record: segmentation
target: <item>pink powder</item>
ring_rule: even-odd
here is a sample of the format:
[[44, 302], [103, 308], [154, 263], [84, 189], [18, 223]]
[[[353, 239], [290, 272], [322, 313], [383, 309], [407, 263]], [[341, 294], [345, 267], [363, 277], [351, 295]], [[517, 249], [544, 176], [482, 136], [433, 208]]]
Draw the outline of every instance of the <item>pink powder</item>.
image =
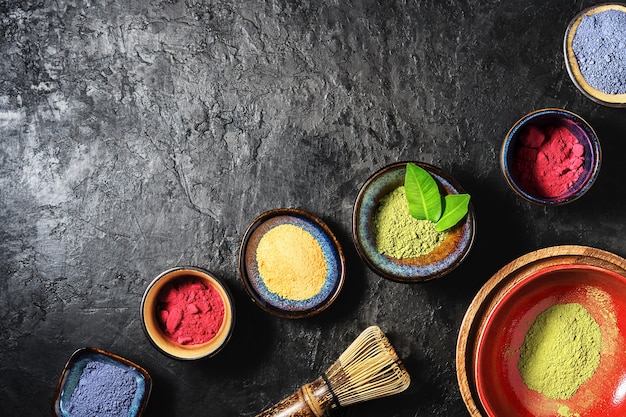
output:
[[521, 132], [520, 145], [515, 154], [515, 159], [512, 167], [513, 173], [521, 188], [530, 194], [546, 198], [553, 198], [564, 194], [572, 187], [584, 171], [584, 148], [577, 139], [567, 128], [562, 126], [556, 127], [549, 126], [542, 128], [530, 125]]
[[221, 327], [224, 316], [224, 300], [214, 287], [205, 284], [203, 280], [195, 277], [183, 277], [166, 286], [159, 292], [158, 318], [163, 331], [176, 342], [187, 345], [205, 343], [214, 338]]

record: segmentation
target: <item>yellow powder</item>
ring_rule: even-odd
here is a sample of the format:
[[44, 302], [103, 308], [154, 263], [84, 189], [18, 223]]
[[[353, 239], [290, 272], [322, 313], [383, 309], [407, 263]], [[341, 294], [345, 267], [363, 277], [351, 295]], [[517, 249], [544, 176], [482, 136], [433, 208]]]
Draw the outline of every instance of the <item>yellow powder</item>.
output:
[[573, 413], [570, 409], [570, 408], [564, 405], [560, 405], [558, 409], [558, 415], [564, 417], [580, 417], [580, 413]]
[[326, 259], [318, 242], [309, 232], [297, 226], [289, 224], [282, 224], [268, 231], [260, 240], [256, 252], [259, 274], [269, 291], [289, 300], [307, 300], [320, 292], [324, 285], [327, 273]]

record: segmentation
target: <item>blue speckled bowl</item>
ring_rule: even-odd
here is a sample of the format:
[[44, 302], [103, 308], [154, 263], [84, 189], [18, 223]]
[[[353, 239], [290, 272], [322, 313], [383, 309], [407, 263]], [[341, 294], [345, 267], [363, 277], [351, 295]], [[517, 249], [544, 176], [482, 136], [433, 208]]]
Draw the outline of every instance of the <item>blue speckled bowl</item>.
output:
[[[425, 281], [440, 277], [455, 269], [467, 256], [473, 244], [475, 232], [475, 220], [471, 201], [466, 218], [449, 230], [446, 239], [436, 248], [431, 252], [416, 258], [400, 259], [393, 258], [380, 254], [377, 249], [372, 224], [378, 206], [379, 200], [404, 183], [407, 162], [398, 162], [382, 168], [371, 176], [362, 187], [356, 199], [353, 212], [353, 240], [357, 251], [368, 267], [381, 276], [394, 281], [412, 283]], [[444, 194], [456, 194], [465, 193], [461, 186], [452, 178], [440, 169], [431, 165], [419, 162], [412, 162], [428, 171], [438, 184]]]
[[141, 416], [147, 404], [150, 395], [152, 384], [152, 379], [146, 370], [126, 359], [114, 354], [95, 348], [85, 347], [77, 350], [73, 353], [65, 366], [58, 383], [53, 404], [53, 412], [56, 417], [69, 417], [70, 414], [67, 408], [71, 397], [82, 375], [83, 370], [87, 364], [95, 361], [113, 365], [125, 369], [135, 376], [136, 384], [136, 393], [129, 411], [128, 417], [137, 417]]
[[[345, 277], [345, 260], [341, 246], [332, 232], [327, 225], [315, 216], [302, 210], [291, 208], [280, 208], [265, 212], [252, 221], [245, 232], [239, 252], [239, 272], [245, 288], [253, 302], [266, 311], [278, 316], [288, 318], [300, 318], [314, 315], [326, 309], [337, 297], [343, 285]], [[315, 296], [305, 300], [295, 300], [287, 299], [269, 291], [259, 273], [256, 255], [256, 250], [263, 235], [273, 228], [283, 224], [291, 224], [299, 227], [310, 233], [318, 241], [326, 260], [328, 270], [324, 286]]]
[[[545, 206], [554, 206], [563, 205], [574, 201], [583, 196], [593, 185], [599, 173], [602, 157], [601, 147], [597, 135], [591, 126], [583, 119], [575, 113], [563, 109], [553, 108], [546, 108], [531, 112], [517, 121], [505, 136], [500, 155], [500, 165], [506, 181], [517, 195], [532, 203]], [[512, 171], [515, 153], [519, 145], [520, 132], [528, 125], [535, 125], [539, 127], [550, 126], [564, 126], [575, 136], [584, 148], [585, 161], [583, 165], [584, 171], [577, 181], [565, 194], [552, 198], [546, 198], [532, 193], [520, 186]]]

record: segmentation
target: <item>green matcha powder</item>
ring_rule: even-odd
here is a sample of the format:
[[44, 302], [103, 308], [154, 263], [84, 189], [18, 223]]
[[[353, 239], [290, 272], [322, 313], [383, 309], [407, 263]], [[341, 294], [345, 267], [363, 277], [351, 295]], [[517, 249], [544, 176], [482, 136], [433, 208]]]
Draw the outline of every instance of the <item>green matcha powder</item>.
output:
[[525, 384], [531, 389], [539, 392], [550, 398], [564, 400], [571, 398], [582, 384], [594, 374], [599, 364], [602, 345], [602, 339], [600, 327], [584, 307], [577, 303], [554, 305], [538, 315], [535, 321], [525, 336], [524, 342], [521, 348], [521, 354], [518, 364], [518, 368]]
[[400, 186], [381, 199], [373, 220], [373, 229], [378, 252], [387, 256], [399, 259], [419, 257], [432, 251], [445, 239], [447, 232], [436, 232], [434, 222], [427, 220], [418, 220], [412, 217], [409, 210], [404, 186]]

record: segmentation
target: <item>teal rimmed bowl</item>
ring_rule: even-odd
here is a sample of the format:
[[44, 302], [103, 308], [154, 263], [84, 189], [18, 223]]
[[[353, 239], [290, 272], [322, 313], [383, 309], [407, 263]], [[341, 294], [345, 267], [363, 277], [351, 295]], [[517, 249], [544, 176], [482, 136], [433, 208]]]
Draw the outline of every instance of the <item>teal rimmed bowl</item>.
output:
[[[413, 283], [431, 280], [447, 274], [460, 265], [469, 253], [474, 241], [475, 231], [475, 218], [471, 202], [467, 215], [459, 223], [449, 230], [445, 239], [432, 251], [416, 258], [396, 259], [379, 253], [376, 245], [373, 227], [373, 219], [378, 208], [380, 199], [404, 183], [407, 162], [399, 162], [387, 166], [377, 171], [364, 183], [357, 196], [354, 206], [352, 232], [354, 244], [360, 256], [369, 268], [382, 277], [398, 282]], [[429, 172], [438, 184], [442, 194], [461, 194], [466, 192], [451, 176], [435, 166], [420, 162], [412, 162]]]
[[[147, 404], [152, 389], [152, 380], [148, 372], [138, 365], [122, 357], [98, 348], [85, 347], [77, 350], [71, 355], [63, 370], [56, 389], [53, 407], [53, 415], [57, 417], [71, 417], [70, 408], [72, 396], [82, 378], [83, 371], [90, 362], [98, 362], [114, 366], [122, 372], [129, 373], [136, 382], [135, 393], [128, 411], [128, 417], [137, 417], [141, 416]], [[107, 389], [116, 389], [113, 384]], [[101, 391], [100, 396], [105, 395]], [[92, 401], [98, 401], [95, 397]]]

